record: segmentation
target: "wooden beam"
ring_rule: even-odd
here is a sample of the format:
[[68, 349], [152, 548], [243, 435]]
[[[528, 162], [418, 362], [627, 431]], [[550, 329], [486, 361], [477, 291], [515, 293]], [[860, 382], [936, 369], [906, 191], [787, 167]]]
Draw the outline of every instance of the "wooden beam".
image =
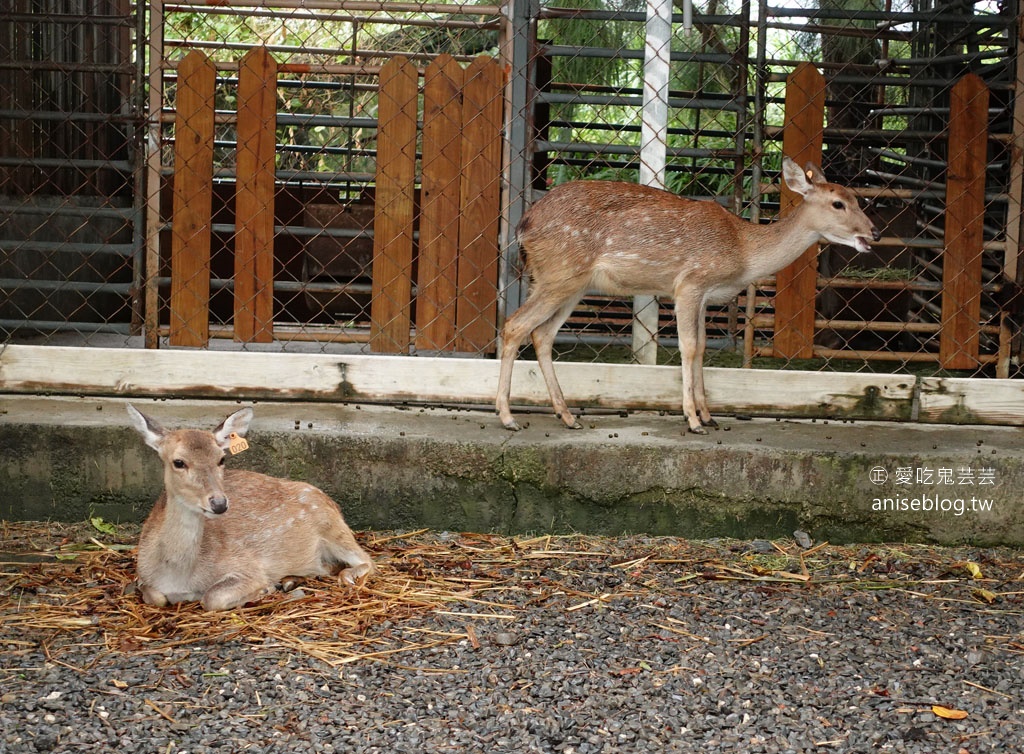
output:
[[[781, 358], [804, 359], [813, 357], [817, 286], [817, 266], [818, 244], [814, 244], [791, 264], [776, 274], [775, 317], [776, 327], [773, 337], [774, 355]], [[803, 167], [808, 161], [821, 165], [826, 81], [813, 64], [805, 62], [800, 64], [787, 79], [783, 140], [783, 152]], [[783, 215], [793, 211], [803, 199], [783, 185], [781, 199], [781, 211]]]
[[180, 64], [176, 98], [177, 117], [175, 127], [171, 269], [170, 322], [169, 341], [171, 345], [199, 347], [206, 345], [209, 339], [209, 309], [213, 158], [215, 66], [205, 54], [193, 50]]
[[984, 244], [985, 180], [987, 168], [988, 114], [989, 90], [980, 77], [968, 73], [952, 88], [947, 158], [948, 164], [946, 184], [945, 245], [943, 258], [942, 327], [940, 334], [940, 364], [947, 369], [971, 369], [979, 366], [983, 242]]
[[274, 220], [276, 131], [277, 100], [276, 95], [277, 73], [275, 61], [263, 47], [250, 50], [243, 58], [240, 65], [238, 92], [238, 132], [235, 234], [234, 325], [236, 340], [243, 342], [273, 342]]
[[373, 261], [372, 268], [371, 347], [375, 352], [406, 353], [411, 343], [411, 302], [417, 118], [418, 70], [406, 57], [398, 56], [388, 61], [381, 69], [378, 102], [377, 158]]
[[[0, 352], [0, 385], [8, 393], [58, 393], [92, 395], [375, 402], [439, 402], [491, 406], [497, 385], [499, 364], [495, 360], [397, 356], [79, 348], [10, 345]], [[775, 416], [836, 417], [863, 419], [909, 419], [915, 390], [914, 378], [908, 375], [811, 372], [710, 368], [705, 370], [712, 412]], [[571, 405], [614, 409], [681, 410], [681, 377], [679, 367], [565, 362], [555, 366]], [[520, 359], [515, 364], [512, 399], [514, 404], [550, 407], [549, 397], [537, 363]], [[1018, 416], [1024, 424], [1024, 405], [1021, 401]], [[202, 376], [216, 373], [215, 382]], [[494, 431], [503, 432], [496, 421]]]
[[956, 424], [989, 424], [1024, 425], [1024, 382], [1017, 380], [999, 380], [987, 378], [953, 378], [923, 377], [919, 392], [919, 418], [921, 422]]

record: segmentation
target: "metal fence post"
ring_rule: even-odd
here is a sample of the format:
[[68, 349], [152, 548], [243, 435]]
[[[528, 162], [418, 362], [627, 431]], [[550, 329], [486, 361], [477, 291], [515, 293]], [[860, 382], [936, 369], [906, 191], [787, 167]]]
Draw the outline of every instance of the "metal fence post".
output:
[[[672, 0], [647, 0], [647, 9], [639, 179], [641, 184], [665, 189], [665, 171], [666, 165], [669, 74], [671, 45]], [[634, 296], [633, 303], [632, 347], [635, 361], [642, 364], [655, 364], [657, 355], [657, 338], [659, 314], [658, 300], [652, 296]]]
[[532, 111], [528, 106], [531, 78], [530, 52], [533, 48], [531, 19], [537, 15], [537, 0], [507, 0], [503, 6], [504, 18], [502, 53], [509, 72], [506, 84], [505, 146], [502, 218], [499, 239], [501, 254], [499, 276], [499, 325], [519, 307], [525, 298], [525, 286], [519, 275], [519, 247], [515, 239], [515, 229], [526, 210], [529, 201], [528, 190], [530, 182]]

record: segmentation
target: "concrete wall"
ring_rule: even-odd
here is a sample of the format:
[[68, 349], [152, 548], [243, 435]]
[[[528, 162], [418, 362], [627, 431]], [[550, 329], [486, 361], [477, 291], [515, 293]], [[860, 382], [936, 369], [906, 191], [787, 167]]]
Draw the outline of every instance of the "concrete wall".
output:
[[[340, 503], [353, 528], [491, 531], [506, 533], [643, 533], [692, 537], [777, 538], [803, 528], [819, 541], [915, 541], [1024, 545], [1024, 438], [1014, 428], [921, 426], [890, 423], [721, 419], [722, 428], [703, 437], [686, 434], [682, 417], [648, 414], [583, 416], [584, 430], [571, 432], [546, 415], [532, 415], [527, 430], [507, 433], [490, 412], [343, 404], [269, 403], [256, 403], [249, 450], [228, 460], [229, 464], [316, 483]], [[141, 521], [161, 488], [161, 471], [156, 456], [129, 427], [123, 400], [0, 396], [0, 516], [5, 519], [82, 520], [93, 514], [115, 521]], [[135, 405], [167, 426], [213, 427], [239, 405], [228, 401], [137, 401]], [[877, 511], [875, 501], [887, 498], [909, 510]], [[971, 496], [992, 500], [990, 511], [971, 510]], [[888, 481], [876, 485], [871, 470], [884, 471]], [[925, 510], [947, 499], [950, 510]], [[938, 483], [946, 469], [954, 476], [947, 485]]]

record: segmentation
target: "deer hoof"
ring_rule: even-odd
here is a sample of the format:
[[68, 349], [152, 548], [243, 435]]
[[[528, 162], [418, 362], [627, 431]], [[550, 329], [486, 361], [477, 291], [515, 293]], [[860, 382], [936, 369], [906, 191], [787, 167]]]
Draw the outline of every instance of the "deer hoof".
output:
[[715, 419], [709, 417], [707, 420], [701, 419], [702, 425], [707, 428], [713, 428], [718, 429], [719, 425]]
[[688, 430], [691, 433], [701, 435], [707, 435], [707, 430], [702, 426], [698, 425], [697, 427], [689, 426]]
[[351, 586], [356, 586], [360, 581], [372, 573], [374, 570], [372, 563], [365, 563], [360, 565], [344, 569], [339, 573], [339, 577], [342, 582]]
[[510, 431], [516, 432], [521, 431], [522, 427], [514, 420], [510, 420], [503, 423], [504, 428]]

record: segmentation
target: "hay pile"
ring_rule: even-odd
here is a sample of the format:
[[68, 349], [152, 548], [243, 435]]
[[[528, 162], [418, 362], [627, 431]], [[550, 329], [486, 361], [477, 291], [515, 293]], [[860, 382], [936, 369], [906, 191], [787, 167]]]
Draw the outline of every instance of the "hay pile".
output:
[[[292, 592], [275, 594], [247, 607], [225, 613], [204, 613], [195, 602], [162, 609], [144, 604], [134, 588], [134, 547], [128, 542], [108, 540], [82, 526], [3, 523], [4, 554], [0, 555], [0, 643], [11, 649], [41, 645], [52, 660], [58, 661], [63, 648], [84, 642], [102, 642], [110, 652], [157, 653], [188, 644], [240, 641], [259, 646], [291, 649], [335, 665], [366, 659], [380, 659], [402, 652], [468, 638], [466, 632], [442, 632], [410, 625], [410, 619], [454, 605], [474, 606], [475, 614], [465, 613], [465, 619], [507, 617], [510, 607], [500, 602], [502, 590], [512, 588], [502, 574], [460, 576], [465, 564], [448, 544], [423, 538], [426, 531], [364, 539], [363, 543], [380, 567], [380, 576], [354, 589], [330, 579], [308, 579]], [[495, 561], [513, 557], [514, 543], [477, 536], [472, 543], [462, 541], [459, 549], [473, 548], [473, 556]], [[402, 631], [389, 630], [400, 623]]]

